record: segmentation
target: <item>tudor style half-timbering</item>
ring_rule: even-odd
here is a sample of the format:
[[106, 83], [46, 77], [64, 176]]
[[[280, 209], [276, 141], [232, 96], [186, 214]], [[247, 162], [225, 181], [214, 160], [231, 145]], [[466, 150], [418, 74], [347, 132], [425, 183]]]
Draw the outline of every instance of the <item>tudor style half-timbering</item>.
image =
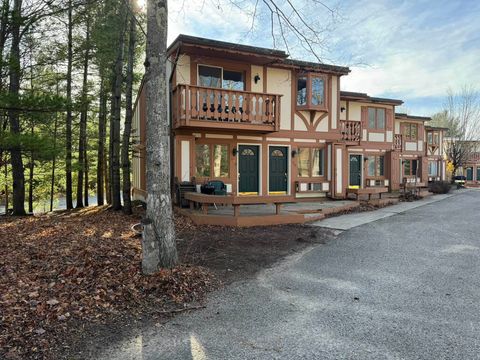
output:
[[[194, 183], [199, 191], [202, 184], [214, 180], [224, 182], [230, 204], [311, 201], [324, 197], [345, 198], [353, 191], [358, 196], [362, 194], [377, 194], [398, 189], [405, 180], [421, 184], [445, 178], [445, 165], [442, 159], [442, 148], [443, 129], [430, 127], [426, 131], [424, 124], [429, 118], [394, 113], [396, 107], [404, 103], [400, 100], [374, 97], [362, 93], [341, 91], [341, 77], [349, 73], [349, 68], [289, 59], [286, 52], [181, 35], [168, 48], [169, 62], [167, 69], [169, 88], [169, 109], [171, 124], [172, 184]], [[142, 85], [135, 107], [133, 127], [139, 142], [133, 162], [133, 193], [135, 198], [145, 199], [145, 91]]]

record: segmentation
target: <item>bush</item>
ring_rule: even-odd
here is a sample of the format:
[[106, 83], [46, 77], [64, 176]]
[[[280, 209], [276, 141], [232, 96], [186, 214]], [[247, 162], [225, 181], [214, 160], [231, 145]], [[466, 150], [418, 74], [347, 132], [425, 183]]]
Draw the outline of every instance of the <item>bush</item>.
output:
[[429, 185], [429, 191], [436, 194], [445, 194], [449, 192], [451, 188], [451, 184], [449, 182], [443, 181], [436, 181], [438, 182], [434, 182]]

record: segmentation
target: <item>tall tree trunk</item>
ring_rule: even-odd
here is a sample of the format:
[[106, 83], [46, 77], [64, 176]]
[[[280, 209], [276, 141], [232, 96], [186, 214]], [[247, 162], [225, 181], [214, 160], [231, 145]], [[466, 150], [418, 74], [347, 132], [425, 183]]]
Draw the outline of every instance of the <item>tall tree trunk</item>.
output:
[[102, 74], [101, 76], [100, 94], [99, 105], [99, 114], [98, 135], [97, 170], [97, 203], [99, 206], [104, 204], [104, 172], [105, 168], [104, 165], [105, 143], [105, 132], [107, 113], [107, 101], [105, 91], [105, 84], [104, 79]]
[[5, 214], [8, 215], [9, 201], [9, 197], [8, 178], [8, 171], [7, 154], [5, 154], [5, 163], [4, 167], [5, 179]]
[[67, 62], [66, 91], [67, 103], [66, 126], [66, 205], [67, 209], [73, 209], [72, 170], [72, 108], [71, 104], [72, 98], [72, 75], [73, 53], [73, 40], [72, 35], [73, 31], [72, 6], [72, 0], [68, 0], [68, 43], [67, 47], [68, 49]]
[[88, 104], [88, 72], [90, 49], [90, 18], [87, 13], [86, 24], [86, 34], [84, 59], [83, 68], [83, 75], [82, 94], [81, 99], [82, 105], [80, 117], [79, 147], [79, 154], [78, 159], [79, 167], [77, 179], [77, 202], [76, 207], [80, 208], [84, 206], [83, 198], [84, 190], [84, 176], [86, 168], [85, 150], [86, 148], [86, 135]]
[[[29, 213], [33, 213], [33, 189], [34, 169], [34, 152], [32, 151], [30, 152], [29, 173], [29, 184], [28, 205], [28, 211]], [[34, 127], [32, 124], [31, 132], [32, 138], [34, 134]]]
[[114, 67], [114, 73], [112, 85], [112, 95], [110, 131], [110, 157], [111, 175], [110, 179], [111, 183], [112, 208], [119, 211], [122, 207], [121, 201], [120, 170], [120, 133], [121, 111], [121, 99], [123, 79], [123, 64], [125, 40], [125, 32], [128, 16], [123, 15], [126, 13], [125, 3], [123, 2], [121, 6], [122, 10], [121, 13], [125, 21], [124, 22], [120, 31], [117, 56]]
[[[109, 171], [104, 171], [105, 181], [105, 191], [107, 204], [111, 204], [112, 200], [111, 199], [111, 194], [110, 175], [110, 171], [108, 170]], [[103, 160], [104, 162], [104, 169], [109, 169], [109, 165], [107, 155], [105, 151]]]
[[131, 167], [130, 158], [130, 142], [132, 122], [133, 113], [132, 104], [132, 98], [133, 74], [135, 57], [136, 33], [136, 23], [134, 17], [130, 16], [130, 23], [129, 40], [127, 61], [126, 84], [126, 106], [125, 123], [122, 144], [122, 152], [121, 156], [122, 164], [123, 188], [123, 199], [124, 205], [123, 209], [125, 214], [132, 215], [131, 194], [131, 186], [130, 171]]
[[[11, 40], [11, 48], [9, 66], [10, 77], [9, 90], [10, 96], [17, 100], [19, 95], [20, 83], [20, 29], [22, 21], [21, 14], [22, 4], [22, 0], [14, 0], [13, 6], [11, 28], [12, 39]], [[13, 183], [13, 215], [26, 215], [24, 204], [25, 200], [25, 185], [24, 170], [21, 149], [18, 145], [11, 149], [11, 160]], [[20, 135], [20, 120], [18, 111], [10, 109], [8, 115], [11, 133], [16, 136]]]
[[89, 207], [89, 165], [87, 153], [87, 141], [85, 141], [84, 157], [85, 165], [85, 178], [84, 185], [85, 183], [84, 192], [84, 205]]
[[177, 264], [177, 254], [170, 187], [170, 143], [170, 126], [167, 112], [166, 53], [168, 19], [167, 0], [147, 0], [147, 57], [146, 62], [147, 110], [146, 133], [147, 197], [147, 205], [142, 242], [142, 269], [145, 274], [155, 273], [159, 268], [171, 268]]
[[[58, 123], [58, 112], [55, 116], [54, 125], [53, 146], [53, 151], [52, 168], [50, 192], [50, 212], [52, 212], [53, 211], [54, 193], [55, 175], [56, 159], [56, 150]], [[57, 84], [57, 96], [58, 94], [58, 82]]]

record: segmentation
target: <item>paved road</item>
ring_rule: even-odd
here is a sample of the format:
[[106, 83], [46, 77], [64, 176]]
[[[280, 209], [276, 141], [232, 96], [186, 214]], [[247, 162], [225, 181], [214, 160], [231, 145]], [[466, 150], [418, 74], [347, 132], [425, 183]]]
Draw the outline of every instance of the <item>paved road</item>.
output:
[[257, 279], [232, 286], [214, 296], [205, 310], [179, 316], [162, 327], [149, 330], [139, 337], [123, 344], [122, 348], [109, 348], [105, 354], [107, 359], [195, 359], [476, 359], [480, 359], [480, 191], [470, 191], [450, 198], [351, 229], [325, 245], [318, 246], [263, 273]]

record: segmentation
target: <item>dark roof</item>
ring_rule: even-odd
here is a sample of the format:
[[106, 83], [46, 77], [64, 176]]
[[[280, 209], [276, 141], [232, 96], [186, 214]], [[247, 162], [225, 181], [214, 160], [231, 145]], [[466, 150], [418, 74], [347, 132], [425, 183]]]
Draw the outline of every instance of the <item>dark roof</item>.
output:
[[430, 130], [443, 130], [447, 131], [450, 129], [446, 127], [430, 126], [425, 126], [425, 129]]
[[259, 55], [271, 58], [270, 62], [272, 65], [305, 68], [337, 74], [344, 75], [349, 73], [350, 69], [347, 67], [311, 62], [289, 59], [287, 59], [289, 55], [281, 50], [239, 44], [198, 37], [188, 35], [180, 34], [167, 49], [167, 54], [172, 54], [179, 46], [186, 45], [209, 47], [216, 49], [221, 49], [229, 51], [237, 51], [245, 53]]
[[316, 69], [328, 72], [338, 73], [340, 74], [347, 75], [351, 70], [347, 67], [340, 66], [320, 63], [311, 62], [299, 60], [291, 59], [286, 59], [282, 62], [285, 64], [301, 68], [309, 68]]
[[403, 119], [411, 120], [424, 121], [430, 121], [431, 119], [431, 117], [409, 115], [405, 113], [396, 113], [395, 116], [396, 118]]
[[200, 45], [224, 49], [231, 50], [235, 50], [252, 53], [269, 56], [284, 58], [288, 57], [288, 54], [281, 50], [272, 49], [253, 46], [239, 44], [198, 37], [188, 35], [180, 34], [172, 43], [167, 49], [167, 53], [171, 53], [178, 45], [185, 44]]
[[402, 100], [386, 98], [374, 97], [372, 97], [365, 93], [356, 92], [342, 91], [340, 92], [341, 98], [347, 99], [360, 100], [362, 100], [367, 102], [378, 103], [382, 103], [395, 105], [399, 105], [404, 104]]

